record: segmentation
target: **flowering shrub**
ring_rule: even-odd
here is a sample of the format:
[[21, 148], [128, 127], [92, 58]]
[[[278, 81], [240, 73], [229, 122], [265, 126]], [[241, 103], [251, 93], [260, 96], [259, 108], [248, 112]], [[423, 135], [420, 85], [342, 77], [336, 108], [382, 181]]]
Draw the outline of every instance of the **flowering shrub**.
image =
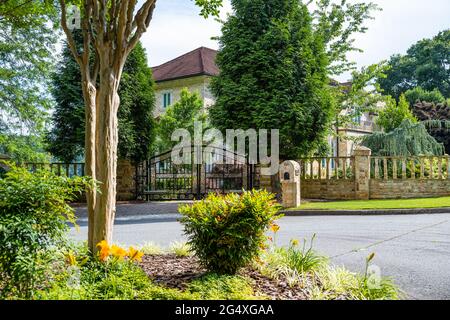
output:
[[202, 264], [211, 271], [223, 274], [233, 274], [259, 256], [261, 249], [265, 247], [266, 238], [265, 233], [270, 227], [277, 229], [273, 221], [282, 216], [278, 215], [280, 208], [273, 194], [263, 191], [254, 190], [241, 195], [233, 194], [222, 196], [211, 194], [204, 200], [196, 202], [192, 205], [183, 206], [179, 209], [183, 217], [181, 221], [184, 225], [184, 230], [189, 239], [188, 243]]
[[75, 219], [73, 209], [66, 203], [76, 198], [86, 187], [93, 185], [90, 180], [78, 177], [77, 178], [59, 177], [48, 171], [39, 171], [35, 173], [30, 173], [25, 169], [11, 166], [11, 168], [0, 181], [0, 297], [7, 297], [12, 294], [21, 297], [31, 297], [34, 291], [46, 277], [45, 274], [48, 270], [48, 264], [54, 256], [50, 251], [61, 243], [68, 229], [68, 221], [74, 223]]

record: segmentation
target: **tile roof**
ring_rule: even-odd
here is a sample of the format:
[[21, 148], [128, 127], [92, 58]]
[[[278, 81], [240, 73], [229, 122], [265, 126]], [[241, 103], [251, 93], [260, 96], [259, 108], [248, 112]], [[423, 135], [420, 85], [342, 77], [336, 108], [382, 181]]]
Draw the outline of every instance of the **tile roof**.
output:
[[218, 75], [219, 69], [215, 62], [217, 51], [215, 50], [204, 47], [200, 47], [179, 57], [174, 59], [159, 66], [152, 68], [153, 72], [153, 76], [156, 82], [159, 82], [200, 75], [208, 75], [213, 76]]

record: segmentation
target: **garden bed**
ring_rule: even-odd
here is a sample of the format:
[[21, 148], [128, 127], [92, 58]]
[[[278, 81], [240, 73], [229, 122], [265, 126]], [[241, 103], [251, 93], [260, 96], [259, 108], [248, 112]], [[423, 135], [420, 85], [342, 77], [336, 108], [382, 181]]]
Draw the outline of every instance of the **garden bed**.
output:
[[[163, 287], [185, 291], [189, 289], [189, 284], [196, 280], [199, 281], [208, 276], [207, 271], [201, 267], [196, 258], [191, 256], [187, 257], [178, 257], [174, 254], [165, 254], [161, 255], [147, 255], [143, 257], [142, 261], [139, 265], [155, 284]], [[313, 286], [313, 280], [310, 275], [306, 275], [302, 287], [298, 284], [293, 286], [289, 286], [287, 279], [281, 279], [275, 280], [263, 275], [252, 267], [249, 267], [240, 271], [237, 276], [246, 280], [253, 290], [255, 299], [286, 300], [307, 300], [312, 298], [310, 292]]]

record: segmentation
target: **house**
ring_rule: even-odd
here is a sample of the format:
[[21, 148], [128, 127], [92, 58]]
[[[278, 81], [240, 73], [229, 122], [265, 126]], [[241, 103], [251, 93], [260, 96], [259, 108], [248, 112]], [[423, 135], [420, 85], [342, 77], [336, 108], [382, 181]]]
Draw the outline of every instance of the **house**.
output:
[[[187, 88], [190, 92], [198, 92], [204, 102], [205, 109], [214, 104], [215, 99], [209, 88], [211, 78], [219, 74], [219, 69], [215, 62], [217, 51], [205, 47], [201, 47], [174, 59], [152, 69], [156, 85], [156, 99], [155, 118], [163, 114], [166, 108], [180, 99], [180, 93], [183, 88]], [[351, 155], [356, 141], [362, 137], [372, 133], [377, 129], [375, 125], [375, 114], [370, 113], [366, 113], [353, 120], [355, 124], [336, 130], [341, 138], [331, 137], [328, 138], [332, 156], [346, 157]], [[340, 85], [346, 86], [351, 85], [350, 83], [344, 83]]]
[[[334, 137], [330, 137], [330, 143], [332, 154], [333, 156], [346, 157], [351, 156], [355, 146], [361, 141], [364, 136], [371, 134], [376, 131], [380, 131], [379, 127], [376, 124], [376, 120], [377, 114], [373, 112], [366, 112], [357, 117], [354, 118], [352, 124], [348, 124], [344, 127], [338, 127], [336, 130], [335, 128], [338, 138]], [[383, 107], [381, 104], [377, 107], [381, 109]], [[338, 144], [339, 149], [335, 148]]]
[[215, 100], [209, 89], [211, 77], [218, 75], [219, 70], [215, 62], [217, 51], [209, 48], [201, 47], [156, 67], [152, 68], [153, 72], [153, 76], [156, 84], [156, 101], [155, 116], [157, 117], [163, 113], [167, 107], [176, 102], [180, 99], [181, 89], [186, 88], [191, 92], [198, 92], [204, 102], [204, 107], [207, 108], [213, 104]]

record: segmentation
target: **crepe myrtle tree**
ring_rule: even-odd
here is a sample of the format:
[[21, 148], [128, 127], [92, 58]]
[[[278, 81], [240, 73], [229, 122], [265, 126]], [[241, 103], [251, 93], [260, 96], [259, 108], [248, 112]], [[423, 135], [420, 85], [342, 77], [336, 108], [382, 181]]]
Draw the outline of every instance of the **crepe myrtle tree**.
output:
[[[96, 244], [103, 240], [111, 242], [116, 208], [116, 178], [118, 135], [118, 119], [117, 115], [120, 102], [118, 91], [124, 65], [128, 56], [150, 24], [157, 0], [146, 0], [138, 7], [138, 0], [59, 0], [61, 12], [61, 25], [67, 38], [70, 49], [76, 61], [80, 67], [82, 79], [81, 83], [85, 105], [85, 170], [86, 174], [99, 182], [98, 190], [87, 191], [88, 217], [88, 244], [91, 251], [97, 252]], [[201, 9], [201, 15], [206, 18], [210, 15], [218, 15], [222, 0], [193, 0]], [[78, 21], [82, 32], [83, 44], [79, 50], [74, 40], [73, 27], [78, 27]], [[77, 14], [73, 14], [73, 8], [77, 8]]]

